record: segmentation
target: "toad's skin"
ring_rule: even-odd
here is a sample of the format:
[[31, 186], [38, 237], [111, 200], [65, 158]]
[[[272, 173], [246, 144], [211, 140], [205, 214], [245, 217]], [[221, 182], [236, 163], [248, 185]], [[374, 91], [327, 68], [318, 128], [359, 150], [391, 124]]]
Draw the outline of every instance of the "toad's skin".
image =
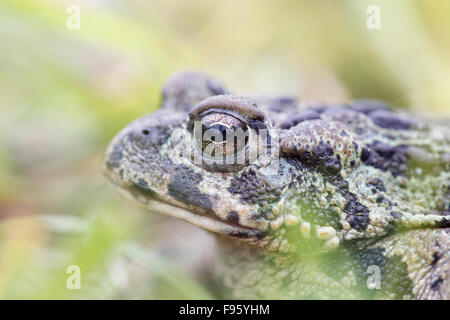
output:
[[[338, 105], [308, 104], [289, 97], [239, 97], [231, 95], [219, 82], [205, 75], [191, 72], [178, 74], [169, 79], [163, 88], [161, 109], [156, 112], [136, 120], [120, 132], [109, 145], [104, 158], [104, 172], [125, 196], [146, 208], [182, 219], [217, 234], [224, 259], [219, 266], [222, 298], [303, 298], [450, 299], [450, 293], [450, 170], [450, 138], [449, 121], [430, 121], [396, 113], [380, 101], [360, 100]], [[200, 134], [209, 128], [218, 129], [221, 134], [243, 129], [248, 135], [243, 145], [209, 140], [205, 143]], [[216, 163], [207, 162], [257, 150], [264, 150], [265, 145], [270, 152], [259, 151], [242, 163]], [[212, 154], [205, 151], [212, 145], [220, 145], [219, 151]]]

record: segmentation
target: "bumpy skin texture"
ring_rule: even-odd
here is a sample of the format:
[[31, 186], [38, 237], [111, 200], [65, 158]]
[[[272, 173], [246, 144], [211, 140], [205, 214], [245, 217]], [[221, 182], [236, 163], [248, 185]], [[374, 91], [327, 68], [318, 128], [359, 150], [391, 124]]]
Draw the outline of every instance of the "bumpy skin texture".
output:
[[[171, 215], [217, 233], [224, 257], [218, 268], [224, 298], [333, 298], [450, 299], [450, 231], [449, 226], [450, 204], [450, 141], [449, 122], [425, 120], [395, 113], [385, 103], [373, 100], [359, 100], [340, 105], [308, 104], [289, 97], [234, 97], [217, 81], [203, 74], [190, 72], [178, 74], [169, 79], [163, 89], [163, 98], [160, 110], [133, 122], [116, 136], [104, 155], [104, 172], [124, 195], [150, 210]], [[209, 165], [195, 160], [201, 148], [195, 141], [192, 123], [207, 115], [214, 115], [208, 119], [227, 119], [247, 127], [250, 136], [245, 151], [264, 146], [270, 151], [266, 157], [261, 154], [240, 165]], [[269, 133], [262, 140], [254, 139], [264, 131]], [[376, 289], [366, 284], [374, 279]]]

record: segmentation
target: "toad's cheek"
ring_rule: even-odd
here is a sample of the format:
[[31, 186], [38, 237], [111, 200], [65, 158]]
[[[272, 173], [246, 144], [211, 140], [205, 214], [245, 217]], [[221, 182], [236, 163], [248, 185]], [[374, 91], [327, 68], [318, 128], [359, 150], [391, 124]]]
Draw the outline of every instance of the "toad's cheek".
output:
[[176, 172], [171, 182], [168, 186], [167, 194], [169, 198], [167, 202], [186, 208], [193, 212], [211, 217], [228, 223], [246, 228], [257, 229], [263, 231], [267, 229], [267, 224], [258, 212], [258, 206], [244, 203], [236, 196], [231, 194], [226, 188], [226, 182], [219, 183], [212, 178], [210, 173], [201, 174], [193, 169], [186, 166], [180, 166]]

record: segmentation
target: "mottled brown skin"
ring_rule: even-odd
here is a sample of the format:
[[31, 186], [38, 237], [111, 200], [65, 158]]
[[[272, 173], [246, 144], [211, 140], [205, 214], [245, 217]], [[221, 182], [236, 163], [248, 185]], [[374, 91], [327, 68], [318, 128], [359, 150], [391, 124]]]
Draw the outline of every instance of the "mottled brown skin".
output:
[[[336, 106], [301, 102], [289, 97], [240, 97], [232, 95], [217, 81], [203, 74], [190, 72], [175, 75], [164, 85], [161, 109], [135, 121], [120, 132], [109, 145], [104, 158], [104, 172], [124, 195], [147, 209], [174, 216], [218, 234], [223, 260], [217, 264], [222, 298], [303, 298], [450, 299], [450, 236], [449, 225], [450, 203], [450, 141], [449, 122], [425, 120], [394, 112], [385, 103], [374, 100], [358, 100]], [[197, 142], [196, 120], [201, 122], [203, 129], [214, 128], [222, 132], [244, 128], [247, 135], [244, 147], [216, 141]], [[216, 159], [225, 157], [250, 156], [243, 164], [207, 163], [212, 158]], [[367, 288], [372, 275], [379, 275], [376, 289]], [[221, 144], [218, 153], [205, 152], [214, 143]], [[266, 155], [260, 150], [270, 150]]]

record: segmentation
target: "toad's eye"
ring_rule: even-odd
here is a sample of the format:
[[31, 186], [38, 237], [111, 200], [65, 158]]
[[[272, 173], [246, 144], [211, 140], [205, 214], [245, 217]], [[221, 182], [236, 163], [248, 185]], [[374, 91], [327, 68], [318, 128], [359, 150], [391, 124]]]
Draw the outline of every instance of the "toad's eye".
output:
[[263, 142], [260, 147], [259, 136], [266, 136], [266, 141], [270, 140], [266, 124], [264, 121], [264, 114], [257, 108], [256, 104], [241, 97], [228, 95], [219, 95], [207, 98], [196, 105], [190, 112], [187, 121], [186, 128], [191, 133], [193, 142], [195, 146], [192, 150], [191, 156], [193, 163], [207, 170], [223, 172], [240, 170], [243, 166], [247, 165], [257, 159], [260, 154], [260, 150], [266, 150]]
[[245, 149], [249, 139], [249, 134], [247, 124], [241, 120], [231, 115], [217, 112], [213, 112], [205, 115], [194, 124], [194, 136], [196, 144], [202, 151], [204, 155], [216, 158], [223, 158], [235, 155]]

